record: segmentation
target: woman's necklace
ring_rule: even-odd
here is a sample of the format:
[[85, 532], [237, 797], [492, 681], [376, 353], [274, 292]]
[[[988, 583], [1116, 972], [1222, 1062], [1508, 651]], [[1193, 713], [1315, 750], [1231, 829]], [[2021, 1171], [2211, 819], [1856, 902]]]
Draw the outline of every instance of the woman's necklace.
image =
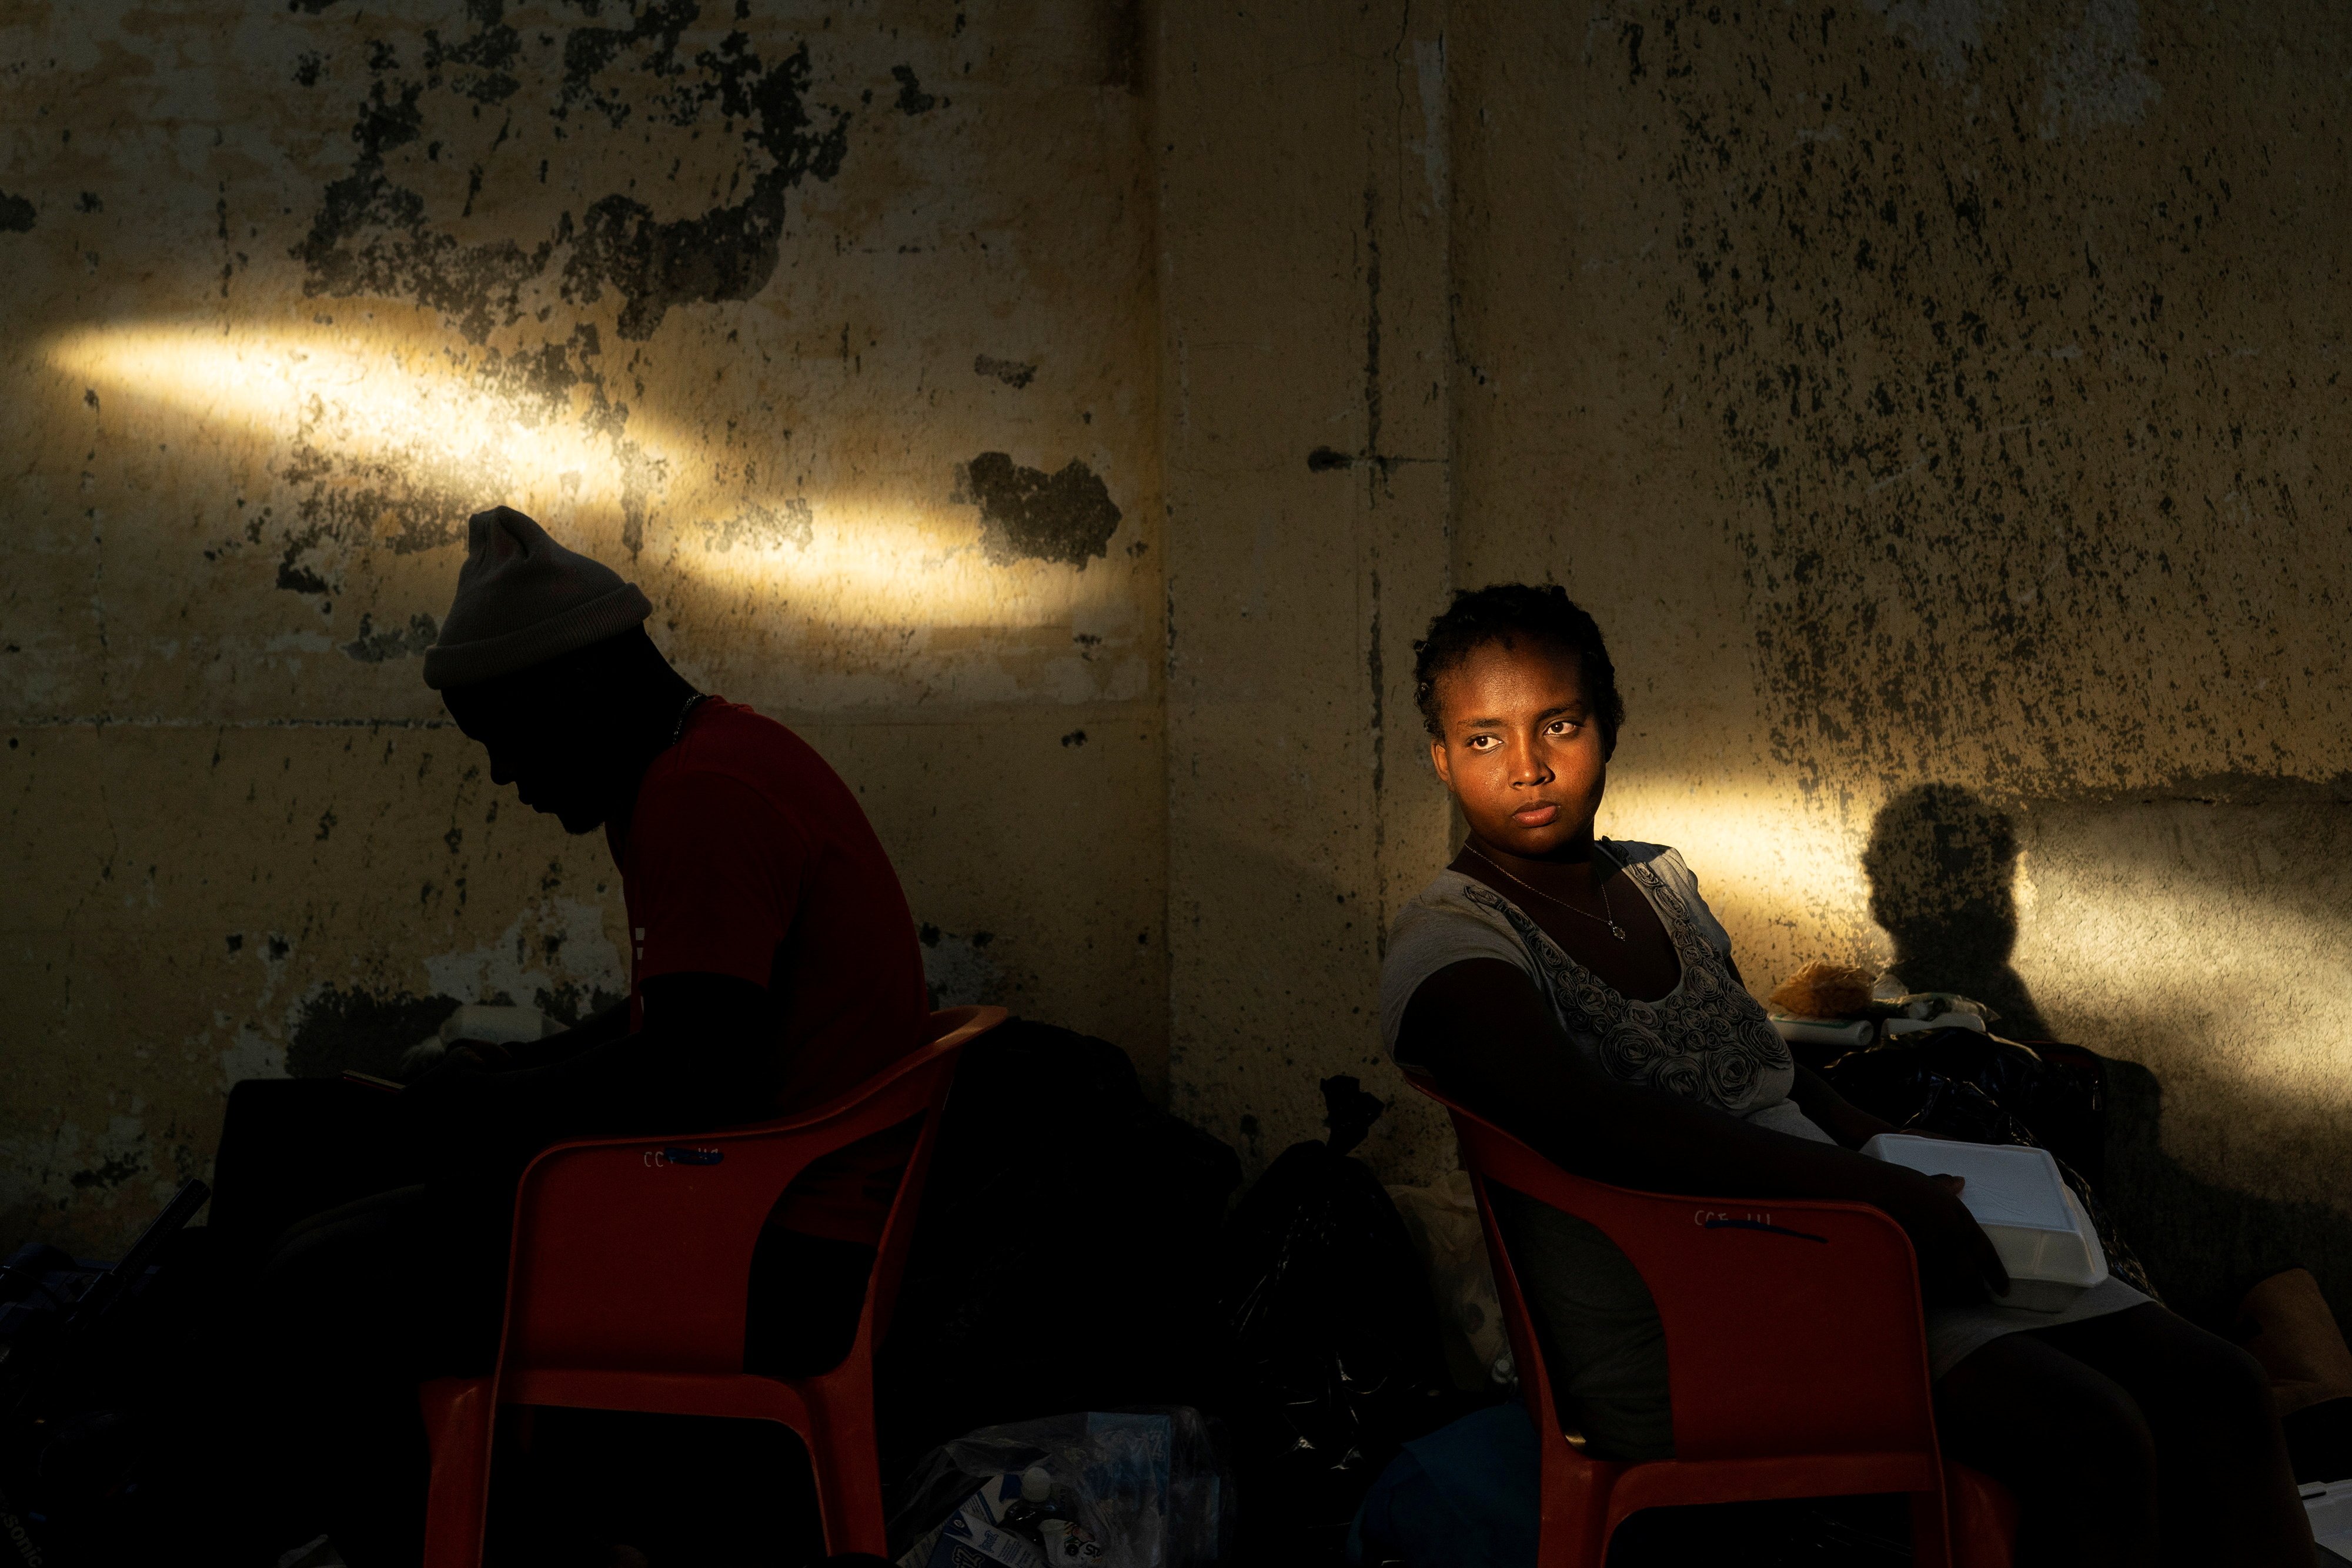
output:
[[[1613, 911], [1607, 894], [1604, 878], [1598, 889], [1602, 899], [1605, 915], [1597, 915], [1543, 891], [1514, 874], [1478, 850], [1475, 844], [1465, 841], [1464, 849], [1516, 883], [1549, 902], [1604, 925], [1612, 936], [1622, 943], [1628, 940], [1628, 933], [1613, 917]], [[1594, 844], [1596, 852], [1601, 849], [1597, 840]], [[1615, 863], [1615, 858], [1612, 853], [1609, 858]]]

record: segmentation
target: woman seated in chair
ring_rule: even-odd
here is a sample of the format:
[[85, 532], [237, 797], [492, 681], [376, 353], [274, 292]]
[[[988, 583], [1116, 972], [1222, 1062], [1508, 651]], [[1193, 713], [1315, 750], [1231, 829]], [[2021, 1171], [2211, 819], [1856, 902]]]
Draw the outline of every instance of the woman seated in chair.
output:
[[[2000, 1304], [2008, 1282], [1996, 1252], [1949, 1183], [1851, 1152], [1888, 1127], [1795, 1063], [1741, 980], [1727, 938], [1674, 849], [1593, 835], [1623, 708], [1599, 627], [1557, 587], [1510, 585], [1459, 593], [1417, 646], [1416, 689], [1434, 765], [1469, 826], [1458, 856], [1402, 913], [1389, 944], [1381, 990], [1382, 1028], [1394, 1055], [1576, 1175], [1639, 1189], [1707, 1196], [1858, 1200], [1885, 1210], [1909, 1233], [1921, 1271], [1939, 1428], [1947, 1455], [2007, 1484], [2021, 1503], [2018, 1563], [2312, 1564], [2314, 1549], [2263, 1373], [2249, 1355], [2113, 1279], [2054, 1314]], [[1497, 1191], [1498, 1214], [1563, 1397], [1595, 1456], [1638, 1461], [1673, 1455], [1664, 1332], [1645, 1286], [1621, 1252], [1585, 1222]]]

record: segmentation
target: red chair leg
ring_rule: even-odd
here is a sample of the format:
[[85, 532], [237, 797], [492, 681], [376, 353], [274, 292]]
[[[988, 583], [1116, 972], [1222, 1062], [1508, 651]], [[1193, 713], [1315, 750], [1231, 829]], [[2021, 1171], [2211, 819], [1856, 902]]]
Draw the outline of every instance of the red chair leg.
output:
[[1546, 1467], [1553, 1472], [1545, 1478], [1538, 1555], [1540, 1568], [1603, 1568], [1615, 1524], [1612, 1515], [1613, 1479], [1610, 1474], [1588, 1468]]
[[1947, 1491], [1950, 1499], [1954, 1568], [2012, 1568], [2019, 1511], [2013, 1496], [1994, 1479], [1962, 1465], [1946, 1464]]
[[[829, 1442], [818, 1437], [811, 1441], [810, 1455], [826, 1549], [829, 1554], [861, 1552], [887, 1556], [885, 1506], [877, 1458], [870, 1443]], [[820, 1444], [829, 1451], [819, 1453]]]
[[480, 1568], [487, 1516], [488, 1478], [496, 1405], [492, 1378], [440, 1378], [421, 1385], [420, 1399], [430, 1454], [430, 1479], [425, 1527], [424, 1568]]
[[1910, 1493], [1913, 1558], [1916, 1568], [1952, 1568], [1952, 1522], [1946, 1492], [1939, 1490]]
[[1613, 1537], [1614, 1524], [1607, 1518], [1605, 1510], [1596, 1510], [1579, 1522], [1569, 1561], [1578, 1568], [1605, 1568], [1610, 1542]]

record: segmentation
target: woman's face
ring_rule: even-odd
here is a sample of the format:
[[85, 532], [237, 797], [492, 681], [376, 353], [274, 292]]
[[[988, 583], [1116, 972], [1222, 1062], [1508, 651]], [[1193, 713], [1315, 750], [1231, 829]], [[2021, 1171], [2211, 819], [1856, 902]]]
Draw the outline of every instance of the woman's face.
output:
[[1606, 785], [1602, 736], [1583, 698], [1579, 660], [1572, 654], [1523, 638], [1516, 644], [1485, 643], [1439, 678], [1434, 685], [1444, 735], [1431, 743], [1433, 763], [1475, 835], [1492, 847], [1535, 859], [1581, 841], [1588, 835]]

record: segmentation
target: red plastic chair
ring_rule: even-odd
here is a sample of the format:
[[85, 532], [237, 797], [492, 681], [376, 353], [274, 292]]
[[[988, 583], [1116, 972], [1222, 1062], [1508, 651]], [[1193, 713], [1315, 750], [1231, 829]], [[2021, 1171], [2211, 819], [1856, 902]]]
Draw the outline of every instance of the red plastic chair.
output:
[[[502, 1346], [491, 1376], [434, 1380], [420, 1390], [432, 1455], [425, 1562], [428, 1568], [478, 1568], [482, 1554], [495, 1412], [502, 1405], [760, 1418], [790, 1426], [808, 1448], [828, 1552], [887, 1552], [871, 1379], [875, 1347], [886, 1334], [935, 1135], [962, 1046], [1005, 1018], [1004, 1009], [968, 1007], [931, 1015], [932, 1042], [828, 1105], [774, 1121], [668, 1140], [646, 1136], [580, 1139], [553, 1145], [534, 1157], [519, 1187]], [[771, 1208], [796, 1176], [818, 1158], [919, 1116], [922, 1124], [885, 1225], [853, 1347], [837, 1368], [792, 1382], [745, 1373], [742, 1364], [751, 1254]], [[679, 1145], [709, 1158], [671, 1159]]]
[[[1412, 1083], [1449, 1110], [1473, 1183], [1514, 1354], [1542, 1449], [1539, 1562], [1547, 1568], [1601, 1568], [1612, 1533], [1632, 1513], [1654, 1507], [1904, 1491], [1911, 1496], [1915, 1561], [1924, 1568], [2010, 1568], [2016, 1510], [2007, 1491], [1983, 1474], [1941, 1461], [1935, 1428], [1924, 1325], [1913, 1250], [1904, 1230], [1882, 1210], [1851, 1202], [1706, 1199], [1628, 1191], [1571, 1176], [1415, 1075]], [[1527, 1304], [1492, 1209], [1490, 1182], [1590, 1222], [1625, 1253], [1650, 1289], [1664, 1328], [1675, 1458], [1623, 1464], [1590, 1458], [1566, 1436]]]

